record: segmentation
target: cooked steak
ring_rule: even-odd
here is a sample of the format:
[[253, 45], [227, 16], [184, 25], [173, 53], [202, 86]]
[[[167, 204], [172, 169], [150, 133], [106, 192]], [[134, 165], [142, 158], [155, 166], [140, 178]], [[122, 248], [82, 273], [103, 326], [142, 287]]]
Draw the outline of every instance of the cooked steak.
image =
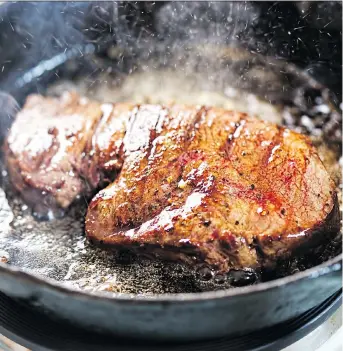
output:
[[33, 206], [35, 211], [41, 215], [53, 214], [64, 208], [68, 207], [77, 196], [88, 191], [87, 178], [82, 176], [82, 168], [85, 149], [93, 135], [94, 130], [103, 114], [101, 105], [90, 101], [75, 94], [66, 93], [60, 98], [44, 97], [37, 95], [29, 96], [22, 110], [18, 114], [13, 124], [5, 145], [6, 160], [13, 185], [22, 195], [26, 202]]
[[[323, 242], [339, 229], [339, 215], [334, 185], [308, 138], [284, 128], [252, 118], [246, 115], [215, 108], [143, 105], [139, 106], [126, 106], [113, 118], [112, 123], [123, 125], [120, 121], [127, 120], [126, 132], [114, 133], [114, 138], [102, 150], [102, 157], [122, 170], [114, 182], [96, 195], [89, 206], [86, 221], [86, 233], [90, 240], [106, 247], [129, 248], [141, 254], [186, 262], [190, 264], [202, 262], [221, 271], [246, 268], [256, 269], [265, 266], [271, 266], [278, 261]], [[97, 141], [106, 138], [106, 131], [99, 130]]]
[[71, 93], [58, 98], [45, 98], [36, 95], [29, 97], [13, 125], [5, 146], [8, 167], [13, 184], [22, 194], [25, 200], [41, 213], [66, 208], [79, 196], [88, 196], [107, 182], [113, 182], [96, 195], [89, 205], [86, 221], [86, 234], [91, 241], [107, 248], [129, 248], [140, 254], [185, 262], [191, 264], [203, 263], [220, 271], [273, 266], [276, 262], [319, 246], [339, 231], [339, 215], [335, 187], [310, 141], [307, 137], [270, 123], [264, 122], [241, 113], [215, 108], [200, 107], [121, 104], [98, 104]]

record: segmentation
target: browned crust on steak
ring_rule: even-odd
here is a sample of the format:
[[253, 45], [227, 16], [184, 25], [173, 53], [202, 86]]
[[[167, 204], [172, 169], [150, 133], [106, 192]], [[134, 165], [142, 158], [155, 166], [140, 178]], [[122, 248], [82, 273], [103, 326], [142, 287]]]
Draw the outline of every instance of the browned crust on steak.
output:
[[[94, 198], [89, 207], [86, 222], [86, 232], [89, 239], [106, 247], [129, 247], [140, 253], [148, 252], [162, 258], [186, 261], [203, 262], [222, 271], [245, 268], [258, 268], [272, 265], [277, 261], [289, 257], [300, 250], [305, 250], [325, 240], [339, 230], [339, 217], [335, 187], [310, 141], [307, 137], [278, 126], [260, 121], [242, 114], [215, 108], [198, 108], [174, 106], [170, 108], [150, 105], [137, 107], [135, 113], [135, 122], [141, 128], [127, 130], [123, 144], [125, 154], [122, 169], [118, 178]], [[155, 111], [153, 116], [151, 125], [147, 124], [145, 109]], [[131, 147], [130, 140], [135, 140], [135, 147]], [[183, 111], [187, 111], [187, 116], [180, 117]]]

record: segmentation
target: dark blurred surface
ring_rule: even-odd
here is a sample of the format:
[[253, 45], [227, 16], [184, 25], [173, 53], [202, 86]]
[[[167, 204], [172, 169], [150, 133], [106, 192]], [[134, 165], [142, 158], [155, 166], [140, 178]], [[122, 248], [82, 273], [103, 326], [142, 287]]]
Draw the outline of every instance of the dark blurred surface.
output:
[[252, 51], [293, 62], [311, 74], [320, 82], [332, 89], [341, 101], [342, 87], [342, 3], [335, 1], [319, 2], [302, 2], [123, 2], [33, 2], [3, 3], [0, 7], [0, 89], [6, 91], [6, 86], [11, 85], [14, 79], [40, 61], [45, 60], [78, 44], [94, 43], [99, 50], [113, 43], [128, 48], [137, 48], [163, 41], [168, 46], [192, 43], [210, 43], [221, 45], [240, 46]]

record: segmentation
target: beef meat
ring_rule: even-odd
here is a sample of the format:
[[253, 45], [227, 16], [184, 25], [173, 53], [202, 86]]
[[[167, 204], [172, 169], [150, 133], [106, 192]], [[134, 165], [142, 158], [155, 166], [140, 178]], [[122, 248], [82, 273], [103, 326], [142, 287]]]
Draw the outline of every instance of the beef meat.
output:
[[[185, 262], [189, 264], [204, 263], [221, 271], [236, 269], [270, 267], [279, 261], [324, 243], [339, 230], [339, 216], [335, 186], [308, 138], [284, 128], [249, 117], [245, 114], [228, 111], [216, 108], [148, 105], [132, 106], [127, 105], [113, 118], [112, 123], [124, 126], [120, 133], [109, 134], [114, 136], [110, 143], [103, 144], [102, 157], [122, 170], [113, 183], [98, 193], [89, 205], [86, 221], [86, 234], [91, 241], [105, 247], [130, 248], [141, 254]], [[98, 144], [107, 131], [100, 130], [97, 136]], [[111, 123], [106, 127], [111, 131]]]
[[76, 197], [90, 190], [86, 174], [85, 178], [82, 173], [85, 151], [93, 135], [94, 130], [103, 114], [102, 107], [99, 103], [88, 100], [72, 93], [66, 93], [61, 98], [45, 97], [37, 95], [29, 96], [22, 110], [18, 114], [13, 124], [5, 144], [6, 159], [10, 177], [14, 186], [21, 194], [26, 202], [34, 207], [35, 211], [41, 215], [56, 214], [61, 209], [67, 208]]
[[[143, 255], [184, 262], [188, 264], [205, 264], [223, 272], [233, 269], [256, 269], [273, 266], [277, 262], [325, 243], [339, 231], [339, 215], [335, 187], [309, 138], [279, 126], [250, 117], [244, 114], [217, 108], [171, 105], [99, 104], [73, 94], [66, 94], [60, 98], [45, 98], [31, 95], [13, 125], [5, 145], [8, 167], [12, 182], [27, 202], [40, 212], [66, 208], [79, 196], [89, 197], [97, 188], [103, 188], [90, 203], [86, 219], [86, 234], [91, 241], [106, 248], [129, 248]], [[104, 188], [106, 181], [111, 184]]]

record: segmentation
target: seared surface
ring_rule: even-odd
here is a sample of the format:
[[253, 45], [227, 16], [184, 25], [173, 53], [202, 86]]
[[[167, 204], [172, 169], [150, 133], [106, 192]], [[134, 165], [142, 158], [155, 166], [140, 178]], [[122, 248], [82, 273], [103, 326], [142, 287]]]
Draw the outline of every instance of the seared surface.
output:
[[29, 96], [23, 109], [19, 112], [11, 129], [5, 145], [6, 159], [12, 182], [16, 189], [20, 191], [26, 202], [33, 206], [37, 213], [45, 215], [56, 212], [59, 208], [67, 208], [77, 196], [88, 191], [87, 180], [83, 181], [82, 168], [85, 148], [93, 134], [94, 129], [103, 113], [100, 104], [90, 101], [75, 94], [66, 93], [60, 98], [44, 97], [37, 95]]
[[[117, 179], [110, 185], [96, 195], [89, 207], [86, 222], [86, 234], [92, 241], [107, 246], [129, 247], [142, 254], [191, 263], [202, 262], [225, 272], [230, 269], [255, 268], [273, 265], [276, 261], [290, 256], [298, 250], [318, 245], [339, 230], [339, 217], [334, 185], [308, 138], [283, 128], [251, 118], [246, 115], [214, 108], [174, 106], [168, 108], [157, 105], [143, 105], [132, 107], [128, 106], [124, 116], [129, 115], [126, 130], [116, 141], [115, 154], [119, 150], [122, 169]], [[113, 151], [112, 144], [108, 144], [107, 155]], [[115, 124], [121, 117], [117, 115], [113, 120]]]
[[7, 163], [13, 185], [22, 193], [25, 200], [36, 207], [39, 212], [66, 208], [80, 195], [86, 196], [106, 182], [115, 181], [97, 194], [89, 206], [86, 221], [86, 234], [92, 241], [108, 247], [130, 248], [142, 254], [190, 263], [205, 263], [221, 271], [271, 266], [279, 260], [320, 245], [339, 229], [339, 215], [334, 185], [308, 138], [286, 129], [238, 113], [216, 108], [177, 106], [118, 104], [100, 104], [88, 101], [73, 94], [67, 94], [60, 99], [31, 96], [15, 121], [6, 144]]

